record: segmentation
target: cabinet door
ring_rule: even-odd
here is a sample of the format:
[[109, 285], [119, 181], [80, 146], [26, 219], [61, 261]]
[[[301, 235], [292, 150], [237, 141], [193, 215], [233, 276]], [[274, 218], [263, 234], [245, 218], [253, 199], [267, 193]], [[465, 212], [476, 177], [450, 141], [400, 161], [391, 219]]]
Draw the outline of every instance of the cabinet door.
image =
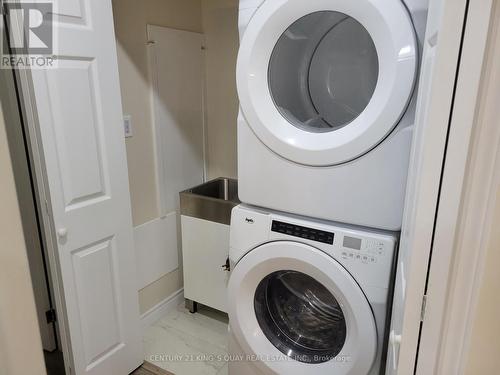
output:
[[222, 224], [188, 216], [181, 215], [182, 231], [182, 249], [183, 255], [184, 289], [185, 297], [221, 311], [227, 312], [227, 284], [230, 273], [223, 268], [229, 255], [229, 225]]

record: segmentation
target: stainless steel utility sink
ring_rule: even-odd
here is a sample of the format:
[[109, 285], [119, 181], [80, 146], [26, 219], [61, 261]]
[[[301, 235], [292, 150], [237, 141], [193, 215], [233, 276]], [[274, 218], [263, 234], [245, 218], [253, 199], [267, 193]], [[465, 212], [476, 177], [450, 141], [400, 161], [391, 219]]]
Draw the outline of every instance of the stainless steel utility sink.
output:
[[181, 215], [190, 216], [229, 225], [230, 221], [232, 208], [239, 204], [237, 184], [237, 180], [226, 178], [218, 178], [195, 187], [186, 190], [180, 193], [180, 203]]

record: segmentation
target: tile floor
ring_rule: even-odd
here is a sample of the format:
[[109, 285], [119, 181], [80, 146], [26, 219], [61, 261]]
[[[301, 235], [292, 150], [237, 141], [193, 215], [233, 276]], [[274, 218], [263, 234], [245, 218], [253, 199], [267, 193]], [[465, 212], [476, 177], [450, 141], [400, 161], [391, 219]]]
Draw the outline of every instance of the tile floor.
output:
[[147, 329], [143, 339], [146, 360], [160, 367], [177, 375], [226, 375], [228, 371], [227, 363], [224, 358], [227, 354], [227, 338], [228, 320], [227, 315], [199, 304], [198, 313], [192, 314], [182, 304], [155, 324]]
[[131, 375], [173, 375], [173, 374], [146, 361], [145, 361], [142, 366], [135, 370]]

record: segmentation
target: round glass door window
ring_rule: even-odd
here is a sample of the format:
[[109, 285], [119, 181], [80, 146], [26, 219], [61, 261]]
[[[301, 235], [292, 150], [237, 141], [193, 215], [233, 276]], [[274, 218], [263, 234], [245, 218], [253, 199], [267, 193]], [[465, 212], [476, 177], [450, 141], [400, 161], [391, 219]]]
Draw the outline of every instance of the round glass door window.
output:
[[336, 357], [344, 345], [346, 338], [346, 324], [344, 315], [338, 302], [335, 298], [324, 286], [308, 275], [294, 271], [285, 270], [275, 272], [269, 275], [260, 282], [255, 292], [254, 305], [257, 320], [264, 334], [276, 348], [289, 357], [301, 362], [314, 364], [326, 362]]
[[372, 39], [364, 27], [353, 18], [343, 13], [331, 11], [321, 11], [306, 15], [295, 22], [282, 34], [274, 48], [271, 56], [268, 73], [269, 88], [275, 104], [281, 114], [296, 127], [309, 132], [327, 132], [336, 130], [352, 122], [365, 108], [370, 101], [378, 80], [379, 66], [377, 52]]

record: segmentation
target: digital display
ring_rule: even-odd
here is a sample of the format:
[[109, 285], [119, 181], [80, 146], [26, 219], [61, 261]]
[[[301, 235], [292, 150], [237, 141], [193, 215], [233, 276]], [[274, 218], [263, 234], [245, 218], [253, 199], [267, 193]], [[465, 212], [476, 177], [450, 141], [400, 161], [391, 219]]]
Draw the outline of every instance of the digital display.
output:
[[362, 240], [358, 238], [349, 237], [344, 235], [343, 244], [344, 247], [356, 250], [361, 250], [361, 246]]

